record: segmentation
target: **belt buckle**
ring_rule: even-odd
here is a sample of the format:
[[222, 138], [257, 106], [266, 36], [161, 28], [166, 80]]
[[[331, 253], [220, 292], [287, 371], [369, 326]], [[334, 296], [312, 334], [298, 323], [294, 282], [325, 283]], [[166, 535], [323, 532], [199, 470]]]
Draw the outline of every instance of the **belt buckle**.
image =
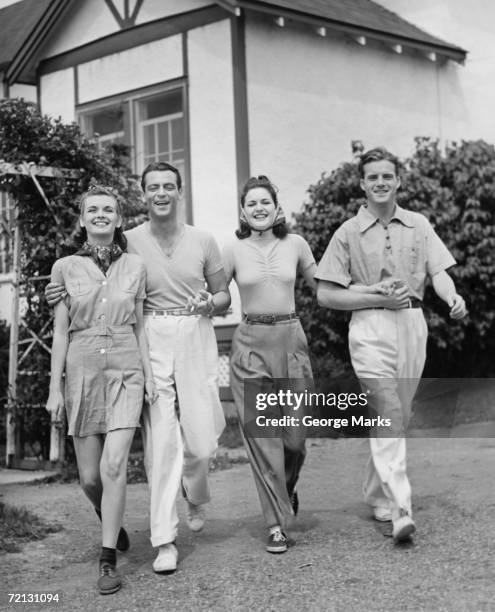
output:
[[272, 315], [261, 315], [260, 318], [260, 322], [264, 324], [267, 324], [272, 325], [276, 323], [276, 317], [273, 313]]
[[413, 307], [412, 302], [412, 300], [409, 296], [408, 300], [408, 304], [407, 308], [411, 309]]

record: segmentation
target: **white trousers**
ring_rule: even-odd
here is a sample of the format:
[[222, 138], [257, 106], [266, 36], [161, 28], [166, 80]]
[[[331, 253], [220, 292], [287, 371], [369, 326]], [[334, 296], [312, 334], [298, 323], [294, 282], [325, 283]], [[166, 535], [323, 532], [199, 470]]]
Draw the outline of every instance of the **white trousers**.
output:
[[370, 437], [371, 454], [366, 467], [363, 491], [366, 502], [372, 506], [391, 509], [393, 521], [404, 511], [411, 515], [411, 489], [406, 470], [406, 449], [405, 432], [411, 416], [411, 405], [423, 371], [426, 355], [427, 328], [422, 309], [395, 310], [367, 309], [353, 313], [349, 329], [349, 347], [353, 367], [364, 389], [370, 390], [369, 403], [380, 416], [391, 419], [392, 428], [381, 437]]
[[[211, 319], [198, 316], [175, 316], [161, 317], [145, 316], [145, 327], [148, 339], [152, 370], [160, 399], [152, 406], [145, 406], [142, 413], [145, 465], [151, 493], [150, 512], [151, 544], [155, 547], [174, 541], [177, 534], [178, 519], [176, 505], [176, 498], [182, 481], [183, 492], [189, 501], [195, 504], [207, 503], [210, 498], [208, 479], [209, 458], [216, 449], [219, 436], [226, 425], [218, 391], [218, 356], [216, 340]], [[176, 397], [180, 411], [178, 415]]]

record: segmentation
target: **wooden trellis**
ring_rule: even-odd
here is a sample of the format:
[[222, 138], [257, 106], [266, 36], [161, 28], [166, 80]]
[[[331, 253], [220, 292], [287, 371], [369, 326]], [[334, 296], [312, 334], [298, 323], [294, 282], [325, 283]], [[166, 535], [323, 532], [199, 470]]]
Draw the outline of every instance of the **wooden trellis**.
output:
[[[14, 215], [11, 226], [8, 230], [13, 242], [12, 257], [12, 278], [11, 282], [12, 290], [11, 319], [9, 349], [8, 397], [6, 409], [6, 466], [10, 468], [17, 467], [22, 467], [22, 451], [19, 438], [16, 434], [16, 426], [15, 411], [17, 396], [17, 383], [18, 375], [22, 372], [19, 367], [31, 351], [37, 346], [51, 354], [51, 350], [46, 341], [50, 336], [49, 331], [52, 320], [48, 320], [38, 333], [31, 329], [22, 318], [20, 313], [21, 281], [21, 243], [22, 239], [19, 221], [19, 208], [23, 202], [18, 200], [15, 204]], [[54, 219], [63, 234], [63, 227], [52, 206], [46, 196], [38, 180], [39, 177], [53, 179], [58, 178], [77, 179], [80, 175], [79, 171], [67, 169], [62, 169], [25, 163], [13, 164], [0, 161], [0, 176], [9, 177], [22, 177], [26, 180], [33, 181], [41, 197]], [[64, 442], [65, 432], [56, 424], [52, 422], [50, 440], [50, 453], [49, 458], [50, 462], [62, 461], [64, 457]], [[20, 326], [25, 329], [29, 337], [19, 341], [19, 330]], [[44, 276], [27, 279], [31, 282], [46, 281], [48, 277]], [[44, 405], [32, 403], [32, 407], [43, 409]], [[31, 256], [37, 255], [33, 252]]]

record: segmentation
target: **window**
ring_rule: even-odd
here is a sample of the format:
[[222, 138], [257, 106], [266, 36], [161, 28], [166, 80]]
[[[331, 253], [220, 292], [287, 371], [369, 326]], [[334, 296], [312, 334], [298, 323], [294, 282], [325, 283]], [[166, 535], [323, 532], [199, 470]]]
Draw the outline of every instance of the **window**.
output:
[[97, 136], [98, 140], [101, 145], [118, 144], [124, 144], [126, 141], [124, 126], [124, 105], [120, 105], [105, 107], [83, 115], [83, 129], [86, 134], [90, 136]]
[[184, 121], [182, 97], [182, 90], [173, 90], [169, 92], [141, 100], [136, 102], [137, 128], [137, 157], [141, 162], [143, 168], [152, 161], [160, 161], [169, 162], [178, 168], [184, 177], [185, 154], [184, 135]]
[[14, 215], [14, 203], [12, 198], [5, 191], [0, 191], [0, 274], [5, 274], [13, 271], [13, 247], [12, 222]]
[[[133, 171], [139, 175], [149, 162], [156, 161], [166, 161], [178, 168], [182, 176], [186, 194], [189, 193], [187, 182], [188, 168], [184, 90], [183, 84], [176, 84], [173, 86], [161, 85], [116, 96], [106, 100], [82, 105], [77, 110], [82, 129], [87, 136], [92, 137], [97, 133], [99, 142], [103, 145], [115, 143], [127, 144], [131, 147], [130, 162]], [[186, 197], [187, 203], [183, 208], [183, 220], [190, 220], [190, 198]]]

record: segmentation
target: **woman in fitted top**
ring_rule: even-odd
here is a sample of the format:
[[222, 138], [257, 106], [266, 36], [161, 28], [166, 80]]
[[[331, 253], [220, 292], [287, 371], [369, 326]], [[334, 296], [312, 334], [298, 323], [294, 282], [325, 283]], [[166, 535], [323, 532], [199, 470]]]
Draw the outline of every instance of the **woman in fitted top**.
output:
[[[302, 274], [309, 285], [315, 290], [316, 285], [313, 277], [316, 267], [309, 245], [301, 236], [289, 233], [277, 197], [277, 189], [266, 176], [249, 178], [241, 193], [241, 210], [240, 229], [236, 231], [237, 238], [225, 247], [223, 254], [225, 272], [228, 281], [235, 280], [239, 290], [243, 315], [240, 323], [233, 336], [231, 356], [231, 386], [241, 426], [245, 446], [252, 469], [268, 533], [267, 552], [282, 553], [287, 550], [287, 528], [299, 508], [296, 485], [305, 456], [305, 429], [302, 425], [266, 427], [256, 425], [256, 417], [260, 415], [286, 419], [295, 416], [294, 408], [280, 404], [261, 411], [256, 408], [256, 395], [288, 390], [302, 392], [312, 385], [312, 372], [305, 335], [295, 311], [294, 287], [297, 274]], [[301, 410], [296, 416], [302, 417]]]

